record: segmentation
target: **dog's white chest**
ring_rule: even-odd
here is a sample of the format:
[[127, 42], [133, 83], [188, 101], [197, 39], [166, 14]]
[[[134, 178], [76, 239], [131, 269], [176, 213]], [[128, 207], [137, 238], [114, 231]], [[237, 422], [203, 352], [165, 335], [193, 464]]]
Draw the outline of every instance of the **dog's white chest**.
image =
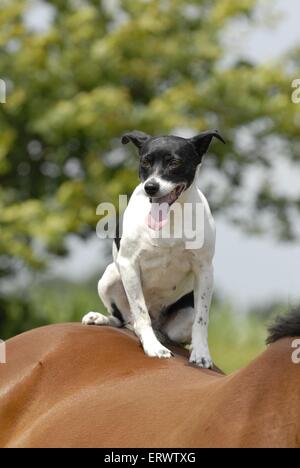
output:
[[171, 304], [184, 295], [193, 289], [193, 281], [192, 254], [184, 248], [184, 244], [171, 247], [153, 247], [148, 250], [144, 250], [140, 255], [140, 265], [142, 285], [145, 299], [150, 311], [155, 314], [161, 310], [161, 308]]

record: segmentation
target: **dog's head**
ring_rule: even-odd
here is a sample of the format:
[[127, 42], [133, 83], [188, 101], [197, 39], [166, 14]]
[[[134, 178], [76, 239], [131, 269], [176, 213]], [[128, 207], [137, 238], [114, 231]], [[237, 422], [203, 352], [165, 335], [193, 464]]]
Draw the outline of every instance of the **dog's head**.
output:
[[165, 203], [171, 205], [176, 202], [182, 193], [193, 183], [195, 176], [197, 167], [201, 164], [203, 157], [208, 150], [213, 137], [217, 138], [225, 144], [224, 138], [215, 130], [201, 133], [197, 136], [189, 139], [173, 136], [152, 137], [142, 132], [135, 131], [125, 134], [122, 139], [122, 144], [127, 144], [131, 142], [138, 148], [140, 156], [140, 178], [144, 185], [145, 192], [152, 202], [160, 204]]

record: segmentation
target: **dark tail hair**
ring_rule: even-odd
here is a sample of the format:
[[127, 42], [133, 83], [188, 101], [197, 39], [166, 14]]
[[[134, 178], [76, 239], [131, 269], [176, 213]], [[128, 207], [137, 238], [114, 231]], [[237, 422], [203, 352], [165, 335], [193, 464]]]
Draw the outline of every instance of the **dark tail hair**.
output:
[[283, 338], [289, 337], [293, 338], [294, 337], [300, 337], [300, 308], [298, 308], [288, 314], [289, 315], [278, 317], [274, 325], [269, 328], [269, 336], [267, 340], [267, 344], [272, 344]]

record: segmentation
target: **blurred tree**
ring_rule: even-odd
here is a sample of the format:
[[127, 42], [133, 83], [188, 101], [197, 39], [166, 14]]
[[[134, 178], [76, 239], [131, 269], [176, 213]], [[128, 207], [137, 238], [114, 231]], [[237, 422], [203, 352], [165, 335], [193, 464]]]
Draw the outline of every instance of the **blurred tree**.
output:
[[[299, 218], [300, 198], [281, 191], [271, 180], [276, 161], [274, 143], [283, 147], [286, 160], [293, 164], [299, 164], [299, 145], [300, 107], [291, 103], [291, 71], [299, 62], [299, 49], [285, 59], [281, 64], [255, 66], [244, 59], [224, 66], [223, 60], [225, 53], [222, 34], [232, 20], [242, 18], [253, 22], [257, 0], [124, 0], [120, 2], [93, 0], [55, 0], [44, 2], [51, 10], [49, 25], [44, 28], [34, 28], [28, 10], [33, 3], [23, 0], [0, 0], [0, 77], [7, 82], [7, 103], [0, 106], [0, 271], [6, 276], [22, 263], [35, 268], [42, 267], [41, 252], [64, 253], [64, 239], [69, 231], [85, 236], [95, 229], [96, 220], [96, 205], [102, 201], [117, 201], [118, 193], [130, 193], [137, 181], [135, 158], [129, 149], [120, 149], [119, 137], [125, 130], [136, 128], [154, 134], [161, 134], [187, 128], [196, 132], [209, 128], [218, 128], [226, 135], [228, 146], [214, 144], [205, 169], [211, 176], [204, 188], [215, 210], [222, 210], [230, 219], [252, 230], [270, 229], [269, 218], [272, 222], [272, 232], [281, 237], [290, 239], [294, 234], [293, 215]], [[257, 168], [255, 190], [248, 182], [249, 173]]]

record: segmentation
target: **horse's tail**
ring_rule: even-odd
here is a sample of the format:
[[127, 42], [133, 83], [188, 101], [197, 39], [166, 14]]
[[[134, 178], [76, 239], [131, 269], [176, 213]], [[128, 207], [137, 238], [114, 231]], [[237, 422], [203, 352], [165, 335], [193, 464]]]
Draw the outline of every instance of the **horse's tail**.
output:
[[267, 344], [272, 344], [283, 338], [291, 337], [292, 338], [296, 337], [300, 337], [300, 308], [294, 310], [287, 315], [278, 317], [274, 324], [269, 328], [269, 336], [267, 340]]

